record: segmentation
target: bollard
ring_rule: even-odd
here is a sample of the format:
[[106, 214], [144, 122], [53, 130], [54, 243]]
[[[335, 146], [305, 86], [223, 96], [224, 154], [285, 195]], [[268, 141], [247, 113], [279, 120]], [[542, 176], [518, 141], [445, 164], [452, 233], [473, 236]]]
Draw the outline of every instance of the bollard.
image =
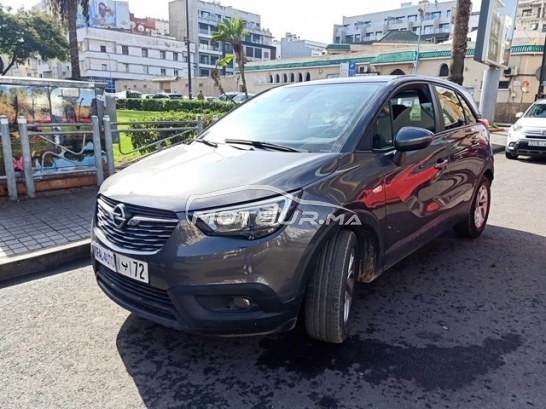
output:
[[102, 154], [100, 134], [100, 130], [99, 121], [97, 116], [92, 116], [93, 145], [94, 149], [94, 155], [96, 168], [97, 186], [99, 186], [103, 183], [104, 179], [103, 167], [102, 160]]
[[35, 197], [35, 188], [33, 176], [32, 160], [26, 118], [22, 116], [18, 116], [18, 123], [20, 138], [21, 147], [23, 159], [25, 181], [26, 187], [26, 193], [28, 197], [33, 198]]
[[3, 157], [5, 169], [7, 180], [7, 184], [8, 194], [11, 200], [15, 200], [18, 199], [15, 173], [13, 163], [13, 157], [11, 145], [11, 140], [9, 130], [9, 125], [8, 118], [2, 114], [0, 117], [0, 128]]
[[204, 128], [203, 123], [203, 119], [202, 115], [197, 115], [197, 123], [198, 135], [202, 133]]
[[105, 137], [105, 146], [107, 158], [108, 172], [108, 176], [112, 176], [115, 172], [115, 167], [113, 151], [113, 142], [111, 124], [110, 118], [107, 114], [103, 118], [104, 131]]

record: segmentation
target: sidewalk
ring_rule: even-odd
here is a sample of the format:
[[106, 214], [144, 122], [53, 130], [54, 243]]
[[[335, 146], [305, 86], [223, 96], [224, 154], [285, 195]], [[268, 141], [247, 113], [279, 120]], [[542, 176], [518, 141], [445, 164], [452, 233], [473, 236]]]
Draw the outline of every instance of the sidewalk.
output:
[[[0, 197], [0, 281], [12, 278], [49, 270], [65, 263], [89, 257], [89, 234], [97, 191], [97, 187], [91, 187], [40, 194], [34, 199], [23, 198], [15, 202]], [[503, 153], [506, 139], [506, 130], [491, 133], [491, 139], [495, 153]]]
[[[53, 268], [57, 265], [76, 259], [81, 254], [89, 254], [89, 238], [90, 228], [97, 191], [97, 187], [90, 187], [38, 194], [36, 199], [23, 198], [17, 201], [11, 201], [6, 198], [0, 198], [0, 281], [15, 276], [30, 274], [34, 273], [43, 268]], [[28, 262], [33, 259], [33, 263]]]

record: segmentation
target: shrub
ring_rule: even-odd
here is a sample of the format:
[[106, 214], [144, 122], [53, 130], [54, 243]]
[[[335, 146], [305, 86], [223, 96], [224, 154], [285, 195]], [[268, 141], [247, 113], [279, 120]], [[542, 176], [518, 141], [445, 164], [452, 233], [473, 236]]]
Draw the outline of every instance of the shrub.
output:
[[178, 111], [197, 114], [206, 114], [216, 112], [226, 113], [235, 107], [233, 103], [204, 101], [200, 100], [185, 100], [163, 99], [141, 99], [118, 99], [116, 102], [117, 109], [121, 109], [143, 111], [152, 111], [159, 112]]
[[[188, 132], [180, 131], [148, 131], [136, 133], [131, 133], [131, 141], [134, 149], [142, 148], [139, 152], [144, 153], [154, 152], [161, 147], [166, 147], [181, 143], [187, 143], [197, 136], [197, 129]], [[149, 129], [153, 128], [160, 129], [166, 129], [185, 126], [197, 128], [197, 122], [196, 114], [172, 111], [154, 115], [148, 115], [143, 118], [143, 122], [170, 121], [181, 121], [185, 124], [164, 124], [158, 123], [158, 125], [137, 123], [130, 125], [130, 129]], [[221, 112], [209, 113], [202, 114], [204, 129], [212, 124], [215, 114], [219, 117], [225, 114]], [[145, 147], [148, 145], [156, 143], [168, 137], [172, 137], [172, 139], [163, 142], [159, 145]]]

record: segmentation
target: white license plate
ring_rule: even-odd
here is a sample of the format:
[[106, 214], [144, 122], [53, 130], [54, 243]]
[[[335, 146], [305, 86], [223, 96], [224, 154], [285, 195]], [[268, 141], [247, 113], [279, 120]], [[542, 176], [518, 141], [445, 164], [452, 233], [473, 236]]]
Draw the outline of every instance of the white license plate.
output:
[[92, 243], [95, 260], [112, 270], [118, 273], [140, 282], [149, 283], [148, 268], [148, 264], [145, 262], [115, 253], [103, 247], [96, 243]]
[[529, 141], [528, 144], [529, 146], [538, 147], [546, 147], [546, 141]]

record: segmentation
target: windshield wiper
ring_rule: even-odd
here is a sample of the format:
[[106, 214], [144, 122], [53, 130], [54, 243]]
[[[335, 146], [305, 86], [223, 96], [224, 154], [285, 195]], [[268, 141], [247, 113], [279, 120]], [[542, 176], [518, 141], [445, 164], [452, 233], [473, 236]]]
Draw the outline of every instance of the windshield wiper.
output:
[[208, 146], [216, 148], [218, 147], [218, 144], [214, 142], [209, 141], [204, 139], [194, 139], [194, 142], [197, 142], [202, 143]]
[[248, 145], [262, 149], [268, 149], [287, 152], [308, 152], [308, 151], [277, 144], [266, 142], [249, 140], [231, 139], [226, 139], [224, 142], [227, 144], [235, 144]]

